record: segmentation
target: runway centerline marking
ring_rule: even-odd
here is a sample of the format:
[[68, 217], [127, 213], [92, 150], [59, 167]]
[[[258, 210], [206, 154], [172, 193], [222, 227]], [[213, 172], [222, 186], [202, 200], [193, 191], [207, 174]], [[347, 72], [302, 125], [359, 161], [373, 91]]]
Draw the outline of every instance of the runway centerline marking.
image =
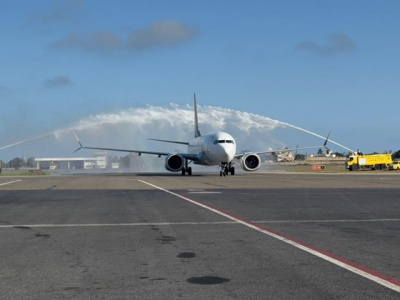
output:
[[1, 182], [0, 186], [2, 186], [15, 183], [22, 181], [23, 180], [15, 180], [13, 181], [2, 183]]
[[307, 244], [301, 241], [284, 234], [280, 233], [239, 217], [234, 216], [221, 210], [196, 201], [158, 186], [142, 180], [137, 180], [140, 182], [156, 189], [160, 190], [196, 205], [241, 224], [262, 233], [300, 249], [313, 255], [345, 269], [388, 288], [400, 293], [400, 281], [378, 272], [326, 251]]

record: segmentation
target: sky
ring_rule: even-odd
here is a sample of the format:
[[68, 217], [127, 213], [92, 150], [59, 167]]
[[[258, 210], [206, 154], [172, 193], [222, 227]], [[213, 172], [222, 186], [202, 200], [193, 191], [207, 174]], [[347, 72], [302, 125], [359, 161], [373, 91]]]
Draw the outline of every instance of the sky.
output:
[[[179, 138], [191, 137], [193, 93], [197, 94], [201, 125], [205, 126], [210, 119], [204, 112], [215, 115], [220, 120], [211, 120], [220, 130], [237, 132], [239, 147], [260, 151], [270, 147], [323, 144], [322, 138], [283, 126], [255, 126], [240, 131], [239, 113], [247, 113], [247, 122], [261, 119], [276, 124], [287, 123], [323, 136], [331, 132], [331, 139], [348, 148], [368, 153], [400, 150], [399, 115], [400, 93], [400, 2], [396, 0], [376, 1], [263, 0], [243, 1], [150, 1], [40, 0], [2, 0], [0, 6], [0, 160], [7, 161], [24, 153], [29, 157], [86, 155], [91, 153], [71, 154], [77, 146], [70, 129], [75, 129], [80, 137], [92, 146], [115, 146], [129, 148], [151, 147], [167, 151], [171, 145], [155, 145], [144, 141], [147, 137], [172, 139], [179, 131]], [[348, 152], [345, 148], [330, 144], [333, 151]], [[97, 119], [96, 129], [82, 126]], [[138, 124], [139, 118], [148, 118], [147, 122]], [[111, 116], [119, 121], [109, 122]], [[165, 120], [165, 115], [174, 120]]]

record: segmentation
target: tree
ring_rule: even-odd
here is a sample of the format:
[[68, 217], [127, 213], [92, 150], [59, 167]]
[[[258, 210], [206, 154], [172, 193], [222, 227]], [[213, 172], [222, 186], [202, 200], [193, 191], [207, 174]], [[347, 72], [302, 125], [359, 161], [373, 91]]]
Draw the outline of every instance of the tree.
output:
[[131, 158], [131, 154], [129, 154], [125, 156], [120, 158], [120, 167], [124, 168], [125, 169], [129, 169], [130, 165]]
[[400, 150], [393, 152], [392, 157], [393, 161], [395, 159], [399, 160], [400, 158]]
[[343, 153], [338, 152], [334, 152], [335, 156], [338, 157], [344, 157], [347, 156]]
[[35, 158], [33, 157], [29, 157], [31, 158], [28, 158], [26, 165], [31, 168], [35, 168], [36, 167]]
[[23, 166], [23, 162], [24, 163], [22, 159], [17, 157], [13, 159], [8, 162], [8, 167], [12, 168], [16, 168], [17, 169]]

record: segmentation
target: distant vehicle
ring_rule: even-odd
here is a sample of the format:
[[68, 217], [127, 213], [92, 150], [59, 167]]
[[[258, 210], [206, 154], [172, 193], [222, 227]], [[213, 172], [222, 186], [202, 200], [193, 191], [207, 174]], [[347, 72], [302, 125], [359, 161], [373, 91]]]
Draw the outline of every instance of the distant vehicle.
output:
[[395, 161], [390, 164], [389, 165], [389, 170], [399, 170], [400, 168], [400, 161]]
[[346, 160], [345, 164], [346, 168], [350, 171], [363, 170], [377, 170], [386, 169], [392, 162], [392, 158], [391, 154], [381, 154], [361, 155], [356, 153], [356, 154], [349, 156]]

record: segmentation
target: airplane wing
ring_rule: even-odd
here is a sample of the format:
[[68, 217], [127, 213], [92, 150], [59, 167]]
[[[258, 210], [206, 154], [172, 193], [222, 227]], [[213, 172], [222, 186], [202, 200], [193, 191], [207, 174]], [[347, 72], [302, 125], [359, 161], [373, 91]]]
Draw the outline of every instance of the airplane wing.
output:
[[[331, 152], [330, 148], [327, 147], [327, 143], [329, 140], [330, 133], [329, 133], [323, 145], [317, 146], [304, 147], [300, 148], [299, 147], [293, 148], [289, 148], [270, 150], [258, 152], [250, 152], [259, 155], [271, 153], [282, 152], [299, 150], [303, 150], [314, 149], [325, 148], [327, 151], [327, 153]], [[235, 159], [239, 159], [248, 153], [241, 153], [235, 155]]]
[[157, 139], [149, 138], [148, 140], [163, 142], [170, 143], [180, 144], [185, 145], [189, 145], [189, 143], [187, 142], [176, 141], [168, 140]]
[[[83, 145], [78, 137], [74, 131], [73, 133], [80, 146], [79, 148], [74, 151], [74, 153], [82, 149], [105, 150], [103, 151], [116, 151], [123, 152], [136, 153], [140, 156], [142, 154], [157, 155], [158, 157], [171, 155], [173, 153], [167, 152], [161, 152], [151, 151], [141, 150], [125, 149], [111, 148], [95, 147], [91, 147], [83, 146]], [[179, 153], [180, 155], [186, 159], [194, 161], [198, 160], [197, 156], [193, 154], [183, 153]]]

